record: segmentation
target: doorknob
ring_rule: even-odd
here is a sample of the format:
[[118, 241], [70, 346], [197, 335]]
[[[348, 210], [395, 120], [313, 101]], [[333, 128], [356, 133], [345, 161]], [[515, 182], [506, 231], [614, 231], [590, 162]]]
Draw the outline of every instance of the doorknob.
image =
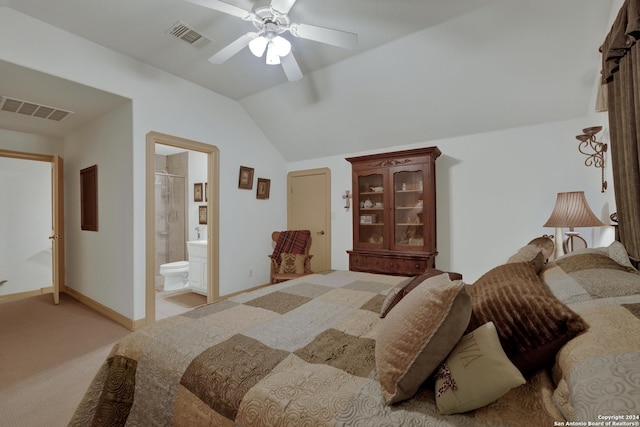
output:
[[324, 230], [322, 230], [316, 233], [318, 235], [323, 235], [325, 234]]

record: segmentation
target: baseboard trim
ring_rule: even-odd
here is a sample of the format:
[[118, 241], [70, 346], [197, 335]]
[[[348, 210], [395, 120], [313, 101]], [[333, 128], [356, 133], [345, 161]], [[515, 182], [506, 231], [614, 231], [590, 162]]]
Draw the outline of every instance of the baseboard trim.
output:
[[0, 296], [0, 302], [2, 302], [20, 299], [28, 297], [41, 295], [51, 293], [53, 293], [53, 287], [46, 287], [30, 291], [21, 292], [4, 295]]
[[133, 331], [146, 324], [146, 319], [143, 319], [135, 321], [111, 309], [88, 297], [78, 292], [71, 288], [66, 287], [64, 292], [81, 303], [91, 308], [104, 316], [126, 328]]
[[273, 284], [269, 283], [264, 283], [266, 284], [259, 285], [240, 291], [235, 292], [221, 296], [213, 302], [215, 302], [222, 301], [235, 296], [254, 291], [271, 285]]

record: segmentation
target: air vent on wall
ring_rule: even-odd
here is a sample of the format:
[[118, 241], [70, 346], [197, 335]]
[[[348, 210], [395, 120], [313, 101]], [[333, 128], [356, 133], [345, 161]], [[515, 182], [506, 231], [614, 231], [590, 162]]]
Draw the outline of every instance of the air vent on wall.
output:
[[74, 112], [68, 111], [53, 107], [43, 105], [33, 102], [2, 96], [0, 98], [0, 110], [3, 111], [16, 113], [56, 121], [61, 121]]
[[212, 41], [193, 28], [182, 22], [178, 21], [170, 28], [165, 32], [168, 34], [183, 41], [196, 48], [200, 48], [206, 45]]

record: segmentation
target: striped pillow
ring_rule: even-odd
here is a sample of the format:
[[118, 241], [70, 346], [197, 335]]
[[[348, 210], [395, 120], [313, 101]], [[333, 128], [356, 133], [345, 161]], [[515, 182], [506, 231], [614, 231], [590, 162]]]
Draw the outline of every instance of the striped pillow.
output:
[[582, 318], [554, 296], [538, 277], [532, 264], [526, 262], [501, 265], [489, 271], [466, 289], [472, 298], [472, 313], [467, 333], [490, 321], [494, 322], [502, 345], [507, 355], [522, 373], [530, 373], [553, 362], [556, 354], [560, 347], [587, 327]]

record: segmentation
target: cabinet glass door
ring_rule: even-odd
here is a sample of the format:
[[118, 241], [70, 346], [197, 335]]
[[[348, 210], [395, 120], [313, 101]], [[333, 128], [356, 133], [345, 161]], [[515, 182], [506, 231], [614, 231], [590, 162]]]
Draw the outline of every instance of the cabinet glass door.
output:
[[363, 247], [382, 248], [384, 243], [384, 227], [385, 223], [384, 208], [385, 210], [384, 201], [385, 192], [383, 174], [372, 174], [358, 176], [358, 196], [356, 209], [359, 209], [358, 214], [359, 221], [358, 228], [358, 241]]
[[394, 243], [396, 247], [399, 246], [407, 247], [407, 250], [422, 250], [425, 244], [424, 239], [423, 196], [424, 192], [423, 171], [406, 171], [394, 172], [393, 177], [394, 207]]

